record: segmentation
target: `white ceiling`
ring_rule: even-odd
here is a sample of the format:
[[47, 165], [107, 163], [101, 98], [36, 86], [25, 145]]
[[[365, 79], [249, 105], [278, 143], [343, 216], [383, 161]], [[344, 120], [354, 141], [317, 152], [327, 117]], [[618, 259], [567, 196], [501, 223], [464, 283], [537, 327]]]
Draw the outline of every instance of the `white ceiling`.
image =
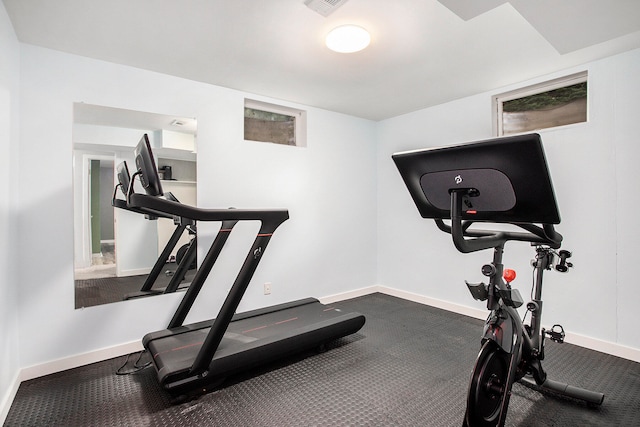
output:
[[[326, 18], [307, 7], [301, 0], [2, 0], [21, 42], [98, 59], [132, 66], [370, 119], [379, 120], [504, 86], [640, 47], [640, 0], [348, 0]], [[325, 48], [323, 39], [330, 29], [345, 23], [354, 23], [367, 28], [372, 36], [371, 45], [364, 51], [353, 54], [334, 53]]]

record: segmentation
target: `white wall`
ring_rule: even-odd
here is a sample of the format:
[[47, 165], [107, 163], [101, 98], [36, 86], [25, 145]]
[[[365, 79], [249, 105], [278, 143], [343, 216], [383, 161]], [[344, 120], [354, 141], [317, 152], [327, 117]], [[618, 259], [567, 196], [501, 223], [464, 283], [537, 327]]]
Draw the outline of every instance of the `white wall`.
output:
[[[21, 45], [20, 172], [17, 181], [22, 199], [20, 207], [20, 240], [11, 247], [21, 255], [16, 268], [21, 271], [19, 303], [20, 365], [24, 368], [129, 342], [138, 342], [145, 333], [165, 327], [178, 303], [178, 294], [74, 310], [73, 280], [72, 127], [73, 102], [198, 118], [198, 202], [203, 207], [289, 208], [291, 218], [277, 230], [240, 308], [249, 309], [307, 296], [321, 297], [375, 284], [375, 159], [373, 122], [297, 105], [291, 107], [308, 109], [308, 143], [306, 149], [242, 141], [244, 93], [128, 67], [65, 54], [28, 45]], [[213, 273], [218, 279], [207, 283], [188, 320], [213, 318], [253, 239], [257, 224], [236, 228]], [[218, 226], [199, 225], [200, 248], [211, 241]], [[272, 294], [264, 297], [261, 283], [272, 281]]]
[[[619, 56], [612, 65], [616, 68], [611, 80], [611, 85], [615, 95], [614, 102], [611, 109], [612, 115], [611, 125], [605, 133], [611, 130], [615, 145], [616, 219], [617, 254], [616, 263], [617, 279], [615, 293], [618, 315], [616, 333], [618, 342], [640, 349], [640, 334], [637, 327], [639, 319], [640, 287], [638, 283], [638, 245], [640, 241], [640, 227], [637, 214], [639, 203], [636, 196], [638, 183], [640, 183], [640, 169], [637, 164], [640, 157], [640, 147], [638, 143], [638, 130], [640, 86], [640, 51], [636, 50], [633, 54]], [[605, 287], [612, 282], [610, 279], [600, 283]]]
[[[640, 180], [637, 164], [640, 148], [637, 140], [638, 100], [640, 93], [640, 49], [559, 73], [380, 122], [378, 128], [378, 281], [382, 285], [475, 309], [483, 309], [484, 305], [471, 299], [463, 280], [478, 281], [483, 279], [480, 270], [481, 264], [492, 261], [490, 251], [464, 255], [454, 249], [450, 236], [437, 230], [434, 222], [420, 217], [391, 159], [393, 152], [491, 138], [491, 95], [586, 69], [589, 74], [589, 122], [541, 132], [562, 216], [558, 230], [565, 238], [563, 247], [573, 252], [574, 269], [568, 274], [551, 273], [546, 276], [544, 293], [545, 305], [544, 322], [548, 324], [561, 323], [569, 333], [640, 350], [640, 337], [635, 326], [640, 319], [637, 303], [640, 299], [640, 288], [637, 284], [636, 245], [640, 238], [636, 217], [640, 204], [634, 190]], [[530, 291], [530, 268], [528, 263], [533, 253], [526, 243], [508, 243], [505, 254], [505, 265], [518, 270], [520, 279], [515, 282], [525, 297]]]
[[19, 54], [19, 45], [3, 5], [0, 8], [0, 68], [0, 195], [0, 276], [0, 422], [4, 419], [8, 406], [17, 388], [17, 379], [19, 367], [18, 302], [19, 272], [16, 268], [16, 262], [19, 256], [14, 248], [19, 236], [16, 231], [16, 214], [17, 194], [15, 190], [15, 179], [11, 179], [17, 171], [18, 162], [16, 149], [18, 144]]

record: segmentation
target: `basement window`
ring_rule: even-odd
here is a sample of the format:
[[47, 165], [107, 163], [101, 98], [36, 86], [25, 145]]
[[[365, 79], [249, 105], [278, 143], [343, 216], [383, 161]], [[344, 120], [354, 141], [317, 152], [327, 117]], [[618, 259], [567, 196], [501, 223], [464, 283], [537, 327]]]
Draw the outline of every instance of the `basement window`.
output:
[[496, 129], [497, 136], [514, 134], [578, 123], [587, 122], [587, 71], [535, 85], [493, 96], [493, 107]]
[[245, 99], [244, 112], [244, 139], [254, 141], [274, 143], [276, 144], [294, 146], [306, 146], [306, 111], [296, 109], [279, 105], [262, 102], [248, 99]]

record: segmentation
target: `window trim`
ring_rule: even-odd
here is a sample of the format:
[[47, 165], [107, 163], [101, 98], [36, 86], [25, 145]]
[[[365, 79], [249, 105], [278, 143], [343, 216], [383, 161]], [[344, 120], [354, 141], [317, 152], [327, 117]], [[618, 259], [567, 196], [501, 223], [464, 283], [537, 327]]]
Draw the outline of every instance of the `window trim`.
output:
[[[588, 71], [584, 71], [532, 85], [513, 90], [492, 96], [493, 133], [498, 136], [504, 136], [503, 123], [502, 119], [503, 115], [503, 103], [512, 100], [522, 98], [581, 83], [588, 82]], [[585, 122], [571, 123], [563, 126], [588, 122], [589, 118], [587, 102], [587, 112]], [[551, 127], [543, 129], [551, 129], [556, 127]]]

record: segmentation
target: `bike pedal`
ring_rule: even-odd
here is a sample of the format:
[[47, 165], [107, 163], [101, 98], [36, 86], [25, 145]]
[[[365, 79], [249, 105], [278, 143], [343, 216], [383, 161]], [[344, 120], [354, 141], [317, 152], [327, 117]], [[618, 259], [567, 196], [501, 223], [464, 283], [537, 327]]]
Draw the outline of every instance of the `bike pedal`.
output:
[[556, 324], [550, 329], [552, 330], [544, 330], [543, 333], [547, 334], [550, 338], [553, 341], [559, 343], [564, 343], [565, 333], [564, 328], [560, 325]]

